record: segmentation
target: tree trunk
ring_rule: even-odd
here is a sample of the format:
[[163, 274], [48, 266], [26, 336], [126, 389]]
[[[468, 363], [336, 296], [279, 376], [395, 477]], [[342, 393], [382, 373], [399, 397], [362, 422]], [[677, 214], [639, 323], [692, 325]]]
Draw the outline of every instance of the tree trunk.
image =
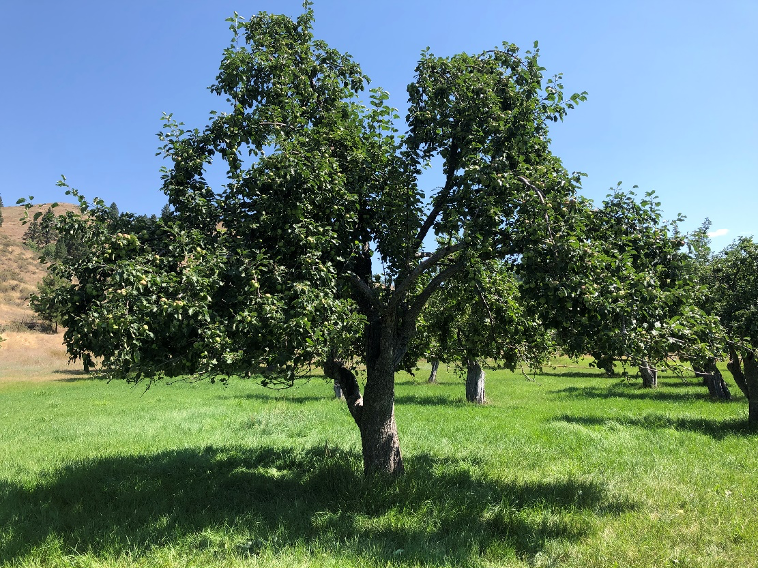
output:
[[749, 395], [746, 380], [742, 368], [739, 356], [734, 347], [730, 346], [729, 350], [730, 354], [730, 360], [727, 364], [727, 368], [733, 376], [735, 382], [745, 396], [749, 399]]
[[758, 426], [758, 362], [752, 350], [745, 353], [742, 360], [744, 371], [744, 376], [748, 394], [749, 411], [748, 418], [749, 425]]
[[394, 412], [394, 379], [395, 367], [394, 356], [396, 327], [394, 317], [385, 314], [379, 320], [369, 324], [369, 340], [367, 362], [367, 380], [365, 390], [362, 418], [359, 425], [361, 436], [365, 474], [402, 474], [404, 470]]
[[758, 364], [755, 355], [751, 350], [744, 353], [741, 361], [738, 353], [735, 348], [730, 346], [730, 360], [727, 365], [728, 370], [729, 370], [738, 386], [743, 392], [748, 400], [748, 423], [752, 426], [758, 426]]
[[437, 359], [433, 359], [431, 365], [431, 372], [428, 381], [430, 383], [437, 383], [437, 374], [439, 366], [439, 360]]
[[342, 391], [340, 383], [336, 380], [334, 380], [333, 385], [336, 400], [337, 399], [341, 399], [343, 398]]
[[657, 380], [658, 370], [654, 368], [650, 365], [648, 361], [643, 361], [639, 367], [639, 372], [642, 377], [643, 381], [643, 387], [648, 388], [657, 388]]
[[702, 376], [712, 398], [720, 400], [731, 400], [731, 394], [725, 382], [721, 373], [718, 369], [714, 359], [710, 359], [706, 364], [705, 371]]
[[337, 361], [332, 360], [326, 362], [324, 366], [325, 375], [335, 380], [335, 392], [338, 387], [344, 394], [348, 408], [361, 433], [362, 447], [364, 463], [364, 472], [368, 475], [377, 473], [398, 474], [403, 473], [404, 469], [394, 415], [394, 370], [391, 365], [387, 367], [374, 366], [369, 368], [365, 396], [362, 398], [355, 374]]
[[466, 397], [467, 401], [481, 404], [485, 404], [485, 374], [480, 364], [475, 360], [467, 360], [466, 392]]

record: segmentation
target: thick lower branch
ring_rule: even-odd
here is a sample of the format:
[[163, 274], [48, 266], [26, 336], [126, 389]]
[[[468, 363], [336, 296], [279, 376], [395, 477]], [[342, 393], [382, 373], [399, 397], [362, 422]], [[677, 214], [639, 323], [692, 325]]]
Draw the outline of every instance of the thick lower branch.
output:
[[324, 374], [329, 378], [335, 381], [339, 384], [346, 401], [349, 410], [356, 423], [360, 428], [362, 420], [363, 408], [363, 402], [357, 378], [353, 372], [347, 368], [340, 362], [330, 357], [324, 364]]

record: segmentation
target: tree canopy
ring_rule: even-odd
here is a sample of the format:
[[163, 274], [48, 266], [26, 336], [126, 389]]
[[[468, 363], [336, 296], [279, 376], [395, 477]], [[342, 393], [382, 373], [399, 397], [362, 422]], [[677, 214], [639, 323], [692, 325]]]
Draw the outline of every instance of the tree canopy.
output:
[[[432, 296], [458, 275], [490, 261], [511, 262], [558, 242], [552, 218], [571, 213], [581, 175], [569, 173], [551, 152], [548, 126], [562, 118], [585, 94], [563, 95], [560, 75], [545, 79], [537, 47], [524, 53], [509, 42], [480, 53], [438, 57], [424, 50], [408, 87], [408, 111], [403, 131], [386, 92], [377, 87], [363, 94], [369, 82], [356, 61], [312, 36], [313, 12], [308, 3], [297, 20], [261, 12], [248, 20], [236, 15], [229, 20], [232, 38], [211, 91], [226, 99], [226, 111], [211, 111], [206, 127], [190, 129], [166, 114], [160, 153], [171, 162], [162, 175], [172, 214], [146, 226], [115, 230], [106, 204], [81, 202], [83, 215], [61, 216], [61, 225], [88, 243], [88, 255], [51, 268], [71, 285], [56, 291], [70, 355], [90, 365], [100, 357], [104, 368], [132, 380], [182, 374], [255, 375], [271, 386], [287, 386], [313, 365], [329, 360], [327, 371], [342, 385], [350, 411], [361, 432], [365, 471], [399, 473], [403, 468], [394, 415], [394, 374], [408, 351], [421, 313]], [[226, 184], [212, 189], [206, 181], [206, 170], [213, 161], [226, 165]], [[423, 188], [421, 174], [432, 167], [440, 168], [441, 186]], [[365, 392], [361, 394], [355, 372], [365, 368]]]

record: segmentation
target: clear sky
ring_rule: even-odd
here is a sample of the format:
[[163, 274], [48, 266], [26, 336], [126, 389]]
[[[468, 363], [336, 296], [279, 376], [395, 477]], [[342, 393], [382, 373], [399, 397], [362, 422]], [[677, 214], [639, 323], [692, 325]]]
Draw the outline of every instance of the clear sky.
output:
[[[567, 93], [588, 91], [590, 98], [552, 129], [553, 149], [569, 170], [585, 171], [584, 195], [600, 201], [616, 182], [658, 192], [667, 216], [687, 215], [683, 230], [695, 229], [707, 216], [713, 221], [714, 248], [721, 248], [740, 235], [758, 235], [758, 0], [578, 0], [574, 1], [458, 0], [315, 0], [316, 35], [335, 48], [351, 53], [376, 85], [390, 91], [392, 105], [405, 110], [405, 89], [421, 50], [429, 45], [433, 54], [476, 53], [508, 41], [527, 49], [538, 39], [546, 74], [562, 72]], [[160, 191], [160, 158], [155, 156], [163, 111], [193, 127], [204, 127], [210, 109], [224, 110], [223, 100], [208, 93], [222, 54], [231, 37], [226, 20], [235, 10], [245, 17], [262, 10], [295, 16], [302, 10], [299, 0], [144, 0], [97, 2], [93, 0], [43, 0], [35, 2], [3, 2], [0, 18], [0, 107], [3, 112], [0, 134], [0, 193], [6, 206], [32, 194], [38, 203], [66, 199], [55, 183], [62, 174], [88, 197], [98, 196], [126, 211], [157, 214], [167, 199]]]

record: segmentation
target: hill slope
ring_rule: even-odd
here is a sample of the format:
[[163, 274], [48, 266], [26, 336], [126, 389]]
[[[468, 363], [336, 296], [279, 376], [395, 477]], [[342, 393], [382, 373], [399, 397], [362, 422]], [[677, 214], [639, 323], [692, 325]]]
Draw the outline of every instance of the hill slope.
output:
[[[7, 340], [0, 345], [0, 380], [26, 380], [49, 376], [53, 369], [66, 368], [65, 348], [62, 344], [62, 330], [57, 334], [45, 334], [33, 332], [27, 329], [39, 320], [29, 306], [29, 298], [45, 274], [47, 268], [38, 261], [38, 254], [22, 243], [26, 227], [20, 220], [24, 214], [24, 207], [2, 207], [3, 224], [0, 228], [0, 333]], [[58, 214], [78, 209], [74, 204], [61, 204], [54, 211]], [[34, 211], [46, 211], [50, 204], [42, 204], [34, 206]]]

